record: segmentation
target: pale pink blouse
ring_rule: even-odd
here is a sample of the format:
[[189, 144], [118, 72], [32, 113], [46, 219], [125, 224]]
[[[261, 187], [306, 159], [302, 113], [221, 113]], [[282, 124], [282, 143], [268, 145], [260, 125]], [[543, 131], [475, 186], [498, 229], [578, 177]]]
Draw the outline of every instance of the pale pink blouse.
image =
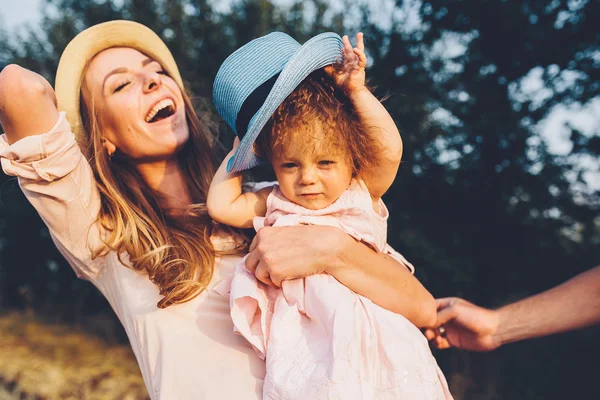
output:
[[[233, 326], [230, 315], [229, 298], [216, 292], [215, 287], [219, 282], [230, 277], [238, 257], [227, 257], [217, 260], [214, 275], [208, 290], [188, 303], [159, 309], [155, 306], [161, 297], [156, 286], [150, 282], [146, 275], [137, 273], [121, 264], [114, 252], [92, 260], [90, 250], [102, 246], [100, 225], [96, 221], [100, 205], [100, 198], [91, 169], [77, 145], [64, 113], [60, 113], [59, 119], [49, 132], [24, 138], [9, 146], [4, 135], [0, 137], [0, 159], [4, 173], [17, 177], [22, 190], [48, 227], [55, 243], [79, 277], [91, 281], [108, 300], [124, 327], [138, 362], [151, 399], [221, 399], [254, 400], [261, 399], [265, 366], [245, 339], [233, 334]], [[225, 240], [216, 238], [215, 246], [231, 245]]]

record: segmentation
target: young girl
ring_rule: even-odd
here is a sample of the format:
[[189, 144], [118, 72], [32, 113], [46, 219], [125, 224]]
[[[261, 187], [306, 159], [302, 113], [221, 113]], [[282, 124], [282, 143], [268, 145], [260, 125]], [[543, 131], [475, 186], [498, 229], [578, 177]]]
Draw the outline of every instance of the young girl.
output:
[[[353, 49], [347, 37], [343, 39], [343, 66], [315, 69], [280, 103], [254, 143], [254, 152], [272, 164], [279, 184], [253, 192], [242, 193], [240, 172], [227, 171], [243, 153], [238, 148], [239, 140], [216, 174], [209, 190], [207, 204], [210, 215], [217, 221], [238, 227], [288, 226], [302, 224], [331, 225], [339, 228], [378, 251], [389, 254], [414, 272], [412, 265], [387, 245], [386, 235], [388, 212], [381, 198], [394, 180], [402, 152], [401, 138], [391, 116], [365, 86], [366, 58], [361, 34], [357, 34], [357, 47]], [[250, 342], [267, 364], [263, 398], [271, 399], [451, 399], [445, 379], [438, 367], [421, 332], [407, 318], [384, 309], [352, 291], [327, 274], [319, 274], [300, 279], [283, 281], [280, 290], [265, 276], [260, 283], [242, 262], [238, 264], [229, 288], [231, 309], [235, 330]], [[309, 63], [299, 56], [290, 58], [270, 90], [263, 82], [244, 102], [240, 111], [250, 102], [258, 102], [259, 111], [248, 118], [250, 126], [270, 101], [279, 81], [288, 78], [293, 63]], [[230, 59], [257, 52], [252, 42], [236, 52]], [[215, 93], [222, 86], [235, 91], [235, 85], [225, 85], [221, 70], [215, 81]], [[216, 106], [227, 121], [227, 110], [215, 95]], [[236, 61], [228, 59], [220, 69], [225, 70]], [[240, 116], [233, 129], [240, 135]], [[235, 72], [227, 81], [236, 82]], [[264, 65], [270, 61], [258, 58]]]

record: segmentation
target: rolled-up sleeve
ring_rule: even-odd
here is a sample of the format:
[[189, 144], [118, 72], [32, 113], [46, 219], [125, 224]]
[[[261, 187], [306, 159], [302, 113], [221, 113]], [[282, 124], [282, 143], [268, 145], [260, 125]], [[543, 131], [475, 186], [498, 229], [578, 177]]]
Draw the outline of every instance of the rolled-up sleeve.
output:
[[64, 112], [62, 112], [53, 128], [46, 133], [29, 136], [9, 145], [5, 135], [0, 136], [0, 161], [4, 172], [8, 175], [18, 177], [19, 184], [25, 195], [37, 211], [50, 230], [51, 235], [59, 250], [71, 265], [80, 278], [93, 279], [103, 264], [102, 258], [92, 259], [93, 251], [99, 249], [104, 245], [101, 239], [101, 229], [97, 219], [100, 207], [100, 197], [91, 168], [78, 146]]

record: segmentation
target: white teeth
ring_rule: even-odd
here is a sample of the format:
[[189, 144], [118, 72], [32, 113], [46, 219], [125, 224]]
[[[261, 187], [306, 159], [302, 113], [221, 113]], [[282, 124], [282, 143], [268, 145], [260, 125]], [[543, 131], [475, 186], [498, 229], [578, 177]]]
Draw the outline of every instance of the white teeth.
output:
[[174, 110], [174, 102], [170, 99], [166, 99], [162, 100], [155, 105], [154, 106], [150, 111], [145, 118], [145, 122], [150, 122], [155, 116], [159, 111], [167, 107], [172, 107]]

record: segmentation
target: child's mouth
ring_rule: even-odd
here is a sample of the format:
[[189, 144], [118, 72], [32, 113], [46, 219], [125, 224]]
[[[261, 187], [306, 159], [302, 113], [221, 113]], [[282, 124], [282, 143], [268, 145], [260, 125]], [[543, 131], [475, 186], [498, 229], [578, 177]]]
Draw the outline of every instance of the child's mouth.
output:
[[308, 199], [313, 199], [319, 196], [321, 194], [319, 193], [308, 193], [304, 194], [301, 194], [302, 197]]

